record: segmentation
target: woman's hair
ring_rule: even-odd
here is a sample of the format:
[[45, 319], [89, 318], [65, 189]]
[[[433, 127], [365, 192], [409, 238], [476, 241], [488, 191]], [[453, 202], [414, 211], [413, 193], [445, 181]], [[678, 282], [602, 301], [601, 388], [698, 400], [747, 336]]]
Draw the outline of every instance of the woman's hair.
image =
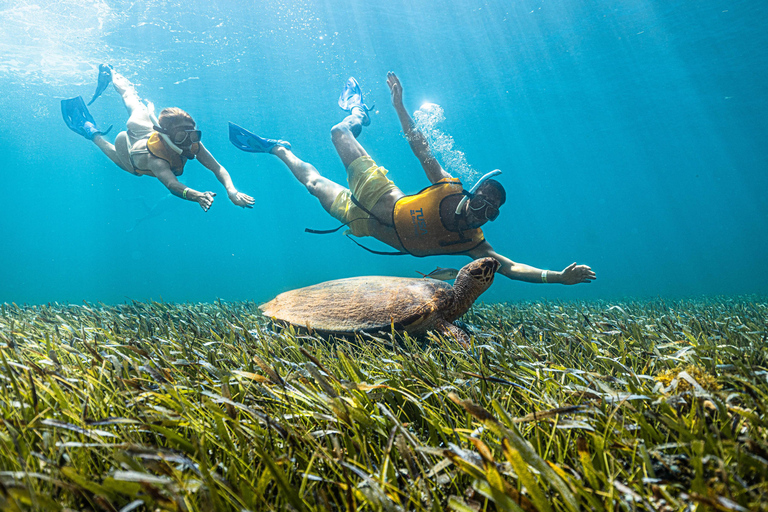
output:
[[506, 192], [502, 185], [497, 181], [493, 179], [489, 179], [479, 187], [481, 191], [482, 189], [484, 194], [487, 194], [489, 190], [494, 190], [499, 198], [499, 207], [506, 202]]
[[162, 110], [159, 116], [158, 120], [160, 127], [167, 131], [170, 128], [184, 124], [190, 124], [194, 126], [196, 124], [190, 115], [182, 109], [175, 107], [170, 107]]

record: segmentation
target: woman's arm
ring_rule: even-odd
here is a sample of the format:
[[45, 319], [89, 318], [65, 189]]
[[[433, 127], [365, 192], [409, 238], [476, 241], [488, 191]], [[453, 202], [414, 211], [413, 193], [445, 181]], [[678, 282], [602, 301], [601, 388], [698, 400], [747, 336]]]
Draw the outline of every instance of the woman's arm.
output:
[[209, 151], [200, 142], [200, 148], [197, 157], [201, 164], [213, 172], [220, 183], [224, 186], [231, 201], [236, 205], [246, 208], [252, 208], [255, 201], [251, 196], [238, 192], [234, 186], [231, 177], [228, 172], [223, 166], [219, 164]]
[[211, 192], [200, 192], [190, 188], [181, 183], [171, 170], [167, 162], [158, 158], [152, 158], [149, 164], [149, 167], [155, 177], [174, 195], [183, 199], [198, 203], [204, 211], [208, 211], [214, 201], [215, 193]]

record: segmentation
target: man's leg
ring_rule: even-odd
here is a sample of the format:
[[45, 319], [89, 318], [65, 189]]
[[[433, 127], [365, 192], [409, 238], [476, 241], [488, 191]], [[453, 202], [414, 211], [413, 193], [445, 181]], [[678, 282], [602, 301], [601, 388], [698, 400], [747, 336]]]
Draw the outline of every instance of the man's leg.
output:
[[363, 124], [363, 120], [366, 114], [361, 107], [353, 107], [350, 114], [342, 121], [333, 127], [331, 131], [332, 140], [338, 154], [341, 159], [345, 169], [358, 158], [362, 156], [369, 156], [357, 140], [362, 130]]
[[[348, 181], [353, 194], [361, 193], [356, 189], [360, 182], [355, 183], [359, 178], [360, 170], [350, 169], [350, 165], [361, 157], [368, 157], [369, 155], [357, 140], [363, 128], [367, 114], [361, 107], [353, 107], [350, 113], [344, 120], [333, 127], [331, 131], [333, 143], [340, 157], [347, 172]], [[355, 198], [361, 200], [371, 214], [383, 225], [389, 224], [381, 219], [391, 219], [395, 202], [404, 195], [395, 185], [384, 176], [386, 169], [380, 177], [392, 186], [383, 185], [388, 189], [380, 195], [374, 204], [370, 204], [360, 197]], [[375, 165], [371, 159], [370, 164]]]
[[338, 184], [322, 176], [313, 165], [303, 161], [294, 155], [291, 150], [285, 148], [279, 145], [275, 145], [271, 153], [279, 157], [290, 170], [297, 180], [306, 187], [309, 192], [318, 199], [323, 208], [329, 213], [331, 213], [331, 208], [335, 199], [345, 188]]

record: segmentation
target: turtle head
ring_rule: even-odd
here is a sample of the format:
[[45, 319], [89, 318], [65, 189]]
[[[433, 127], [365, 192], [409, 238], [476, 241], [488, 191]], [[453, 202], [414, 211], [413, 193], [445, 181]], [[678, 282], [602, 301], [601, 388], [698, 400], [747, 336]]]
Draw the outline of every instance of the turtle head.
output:
[[453, 288], [454, 292], [454, 304], [451, 312], [449, 322], [458, 317], [466, 312], [480, 295], [489, 288], [500, 265], [498, 261], [491, 257], [484, 258], [475, 260], [462, 268], [457, 275]]
[[495, 258], [489, 257], [475, 260], [461, 269], [460, 273], [465, 272], [476, 282], [476, 286], [480, 286], [481, 290], [478, 295], [487, 289], [493, 281], [495, 274], [500, 266], [500, 263]]

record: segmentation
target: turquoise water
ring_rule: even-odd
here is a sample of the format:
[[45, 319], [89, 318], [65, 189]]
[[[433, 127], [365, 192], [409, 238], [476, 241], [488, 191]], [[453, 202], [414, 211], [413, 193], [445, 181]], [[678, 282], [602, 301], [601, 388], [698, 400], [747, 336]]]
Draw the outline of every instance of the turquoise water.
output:
[[[453, 172], [482, 173], [500, 167], [509, 198], [498, 219], [484, 230], [496, 250], [516, 261], [558, 271], [573, 261], [593, 266], [596, 282], [572, 287], [535, 285], [498, 278], [483, 300], [572, 299], [762, 293], [768, 289], [768, 143], [768, 8], [763, 1], [596, 1], [395, 1], [223, 2], [66, 1], [46, 2], [0, 1], [0, 184], [4, 202], [0, 222], [0, 302], [41, 303], [52, 301], [119, 303], [129, 299], [179, 301], [266, 300], [283, 290], [335, 278], [371, 274], [414, 276], [441, 266], [459, 267], [469, 261], [461, 257], [387, 257], [368, 254], [339, 234], [319, 236], [304, 233], [304, 227], [331, 228], [337, 225], [274, 156], [241, 153], [228, 143], [226, 125], [230, 120], [261, 134], [291, 140], [296, 153], [334, 181], [345, 182], [345, 173], [330, 141], [330, 128], [345, 115], [335, 104], [346, 77], [356, 76], [375, 112], [360, 141], [405, 193], [415, 193], [428, 183], [403, 137], [386, 86], [386, 72], [393, 69], [403, 80], [405, 103], [411, 113], [427, 101], [441, 106], [445, 118], [435, 126], [453, 142], [443, 158], [462, 156]], [[195, 204], [170, 197], [157, 179], [133, 177], [115, 167], [93, 144], [69, 131], [61, 119], [59, 100], [78, 95], [91, 99], [100, 62], [108, 62], [136, 83], [139, 94], [160, 108], [177, 105], [191, 113], [203, 131], [203, 143], [228, 170], [239, 190], [259, 198], [256, 210], [235, 208], [211, 173], [196, 162], [189, 163], [181, 181], [194, 188], [219, 193], [207, 214]], [[122, 129], [128, 116], [112, 87], [90, 107], [99, 125]]]

